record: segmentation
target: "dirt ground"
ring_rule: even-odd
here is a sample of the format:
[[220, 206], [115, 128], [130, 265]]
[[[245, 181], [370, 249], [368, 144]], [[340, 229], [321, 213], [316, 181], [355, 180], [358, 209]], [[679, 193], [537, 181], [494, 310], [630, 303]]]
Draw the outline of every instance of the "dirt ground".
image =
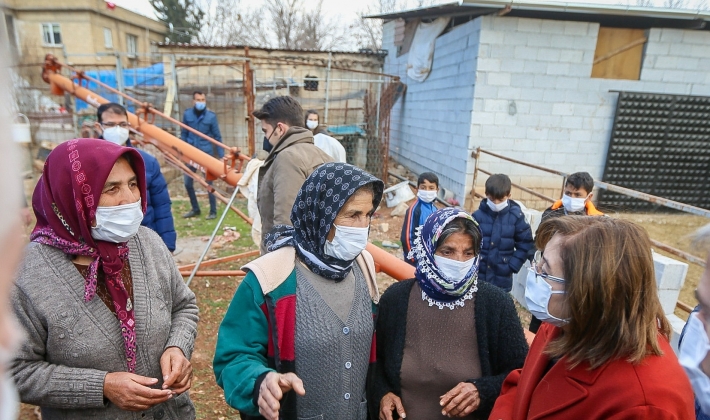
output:
[[[199, 332], [192, 359], [194, 375], [191, 397], [196, 406], [198, 419], [211, 419], [222, 420], [239, 418], [238, 414], [225, 403], [222, 391], [216, 384], [212, 370], [212, 360], [218, 328], [234, 293], [240, 282], [240, 278], [213, 277], [195, 279], [190, 286], [195, 293], [200, 310]], [[692, 249], [687, 235], [709, 221], [705, 218], [682, 214], [613, 214], [609, 216], [628, 219], [645, 227], [652, 238], [688, 252], [703, 256], [700, 251]], [[194, 262], [204, 247], [206, 235], [214, 228], [214, 221], [206, 221], [202, 218], [184, 220], [179, 216], [189, 208], [179, 178], [169, 184], [174, 203], [173, 207], [179, 238], [177, 259], [179, 265]], [[383, 241], [398, 242], [403, 218], [391, 216], [391, 209], [385, 208], [384, 203], [372, 220], [371, 241], [380, 247]], [[249, 234], [250, 228], [240, 219], [231, 215], [224, 225], [235, 227], [241, 236], [237, 241], [223, 243], [209, 253], [210, 258], [238, 253], [255, 248]], [[702, 270], [691, 263], [686, 282], [679, 299], [693, 307], [696, 303], [693, 294]], [[210, 269], [226, 270], [237, 269], [248, 261], [241, 260], [212, 267]], [[24, 405], [20, 419], [25, 420], [37, 419], [32, 406]], [[381, 274], [377, 278], [382, 291], [394, 283], [393, 279]], [[522, 324], [526, 327], [529, 322], [529, 313], [518, 306]], [[204, 216], [207, 203], [206, 196], [200, 195]], [[386, 249], [401, 259], [401, 249]], [[238, 207], [245, 208], [246, 204], [242, 197]], [[676, 312], [685, 319], [687, 314]]]

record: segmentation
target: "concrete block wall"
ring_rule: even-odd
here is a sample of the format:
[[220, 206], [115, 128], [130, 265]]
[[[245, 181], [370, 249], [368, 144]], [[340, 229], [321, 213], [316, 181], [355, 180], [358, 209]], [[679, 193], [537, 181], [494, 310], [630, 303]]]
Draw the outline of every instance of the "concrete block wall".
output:
[[468, 152], [476, 74], [480, 26], [480, 21], [470, 21], [440, 36], [436, 41], [431, 74], [422, 84], [410, 79], [406, 76], [408, 53], [398, 57], [394, 41], [394, 22], [389, 22], [383, 26], [383, 47], [389, 50], [384, 67], [384, 73], [399, 75], [407, 86], [407, 94], [395, 104], [391, 114], [390, 153], [397, 161], [416, 173], [431, 171], [439, 176], [442, 187], [453, 192], [459, 198], [465, 194], [466, 173], [470, 152]]
[[[517, 159], [567, 172], [588, 171], [595, 178], [602, 177], [618, 93], [610, 92], [616, 90], [678, 94], [710, 95], [710, 32], [654, 28], [649, 30], [640, 81], [590, 78], [597, 39], [599, 24], [490, 16], [480, 17], [480, 41], [469, 152], [479, 147]], [[490, 171], [510, 174], [512, 180], [534, 188], [558, 188], [559, 177], [484, 156], [479, 164]], [[467, 191], [472, 186], [474, 159], [470, 159], [467, 169]]]
[[[686, 278], [688, 268], [687, 264], [659, 254], [655, 253], [653, 255], [655, 275], [658, 289], [659, 299], [663, 308], [665, 315], [669, 320], [673, 330], [671, 341], [673, 348], [677, 353], [678, 339], [684, 325], [685, 321], [676, 316], [674, 312], [679, 293], [683, 286]], [[525, 301], [525, 287], [528, 269], [530, 263], [526, 262], [520, 272], [514, 275], [511, 293], [514, 299], [527, 309]]]

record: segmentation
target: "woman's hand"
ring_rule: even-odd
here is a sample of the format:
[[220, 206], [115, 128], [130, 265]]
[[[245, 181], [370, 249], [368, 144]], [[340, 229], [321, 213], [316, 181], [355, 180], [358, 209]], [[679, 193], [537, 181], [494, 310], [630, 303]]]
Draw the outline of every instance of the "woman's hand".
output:
[[299, 395], [305, 395], [305, 389], [302, 380], [293, 373], [280, 374], [275, 372], [269, 372], [261, 383], [259, 390], [258, 405], [259, 413], [268, 420], [279, 420], [280, 401], [286, 392], [293, 390]]
[[181, 349], [177, 347], [170, 347], [166, 349], [161, 357], [160, 362], [164, 382], [162, 386], [163, 389], [169, 389], [176, 394], [180, 394], [190, 389], [193, 375], [192, 367], [190, 362], [184, 355]]
[[402, 404], [401, 400], [398, 396], [391, 392], [385, 395], [381, 400], [380, 407], [379, 420], [393, 420], [392, 412], [396, 411], [402, 419], [406, 418], [406, 414]]
[[172, 397], [173, 391], [150, 388], [158, 383], [158, 378], [150, 378], [126, 372], [114, 372], [106, 374], [104, 381], [104, 396], [120, 409], [128, 411], [141, 411], [166, 401]]
[[466, 382], [462, 382], [441, 397], [440, 404], [443, 407], [442, 414], [448, 417], [463, 417], [469, 415], [479, 407], [480, 403], [480, 397], [477, 389], [474, 384]]

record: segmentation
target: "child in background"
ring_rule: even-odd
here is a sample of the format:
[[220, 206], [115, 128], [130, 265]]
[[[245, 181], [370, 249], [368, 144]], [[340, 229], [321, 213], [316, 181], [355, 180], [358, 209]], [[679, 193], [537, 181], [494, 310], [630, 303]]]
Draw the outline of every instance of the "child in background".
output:
[[511, 193], [511, 182], [508, 176], [503, 174], [496, 174], [489, 177], [485, 185], [486, 198], [481, 201], [480, 208], [472, 215], [478, 223], [482, 233], [482, 245], [480, 253], [479, 278], [499, 287], [508, 292], [512, 289], [512, 275], [520, 270], [527, 258], [528, 253], [534, 246], [531, 228], [525, 219], [520, 206], [510, 199]]
[[429, 172], [425, 172], [420, 175], [417, 183], [418, 187], [417, 200], [413, 205], [409, 207], [405, 215], [400, 238], [404, 254], [404, 260], [410, 264], [415, 265], [414, 260], [407, 257], [410, 251], [415, 237], [415, 229], [419, 226], [423, 225], [428, 216], [435, 212], [437, 209], [434, 205], [434, 201], [437, 196], [439, 188], [439, 181], [436, 174]]

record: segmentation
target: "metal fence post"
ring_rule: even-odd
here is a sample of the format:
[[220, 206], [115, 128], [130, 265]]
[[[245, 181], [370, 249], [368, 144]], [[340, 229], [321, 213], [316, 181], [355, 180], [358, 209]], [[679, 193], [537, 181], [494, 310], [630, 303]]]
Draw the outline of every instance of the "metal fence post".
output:
[[330, 76], [332, 61], [332, 54], [330, 51], [328, 54], [328, 63], [326, 71], [326, 82], [325, 103], [324, 118], [324, 122], [327, 126], [328, 122], [329, 100], [330, 84]]
[[[123, 70], [122, 59], [120, 54], [116, 52], [115, 58], [116, 56], [116, 76], [117, 90], [122, 93], [125, 93], [124, 87]], [[124, 99], [120, 94], [117, 99], [119, 104], [125, 106]]]
[[[171, 74], [172, 82], [175, 90], [175, 94], [173, 100], [173, 106], [174, 114], [176, 119], [181, 119], [179, 98], [180, 98], [177, 73], [176, 66], [176, 58], [175, 54], [171, 54], [170, 58]], [[175, 136], [179, 137], [181, 131], [179, 126], [175, 126]]]
[[473, 206], [473, 201], [476, 196], [476, 185], [478, 174], [479, 165], [479, 161], [481, 153], [481, 148], [477, 146], [474, 156], [475, 161], [471, 194], [471, 201], [470, 212], [474, 211]]

